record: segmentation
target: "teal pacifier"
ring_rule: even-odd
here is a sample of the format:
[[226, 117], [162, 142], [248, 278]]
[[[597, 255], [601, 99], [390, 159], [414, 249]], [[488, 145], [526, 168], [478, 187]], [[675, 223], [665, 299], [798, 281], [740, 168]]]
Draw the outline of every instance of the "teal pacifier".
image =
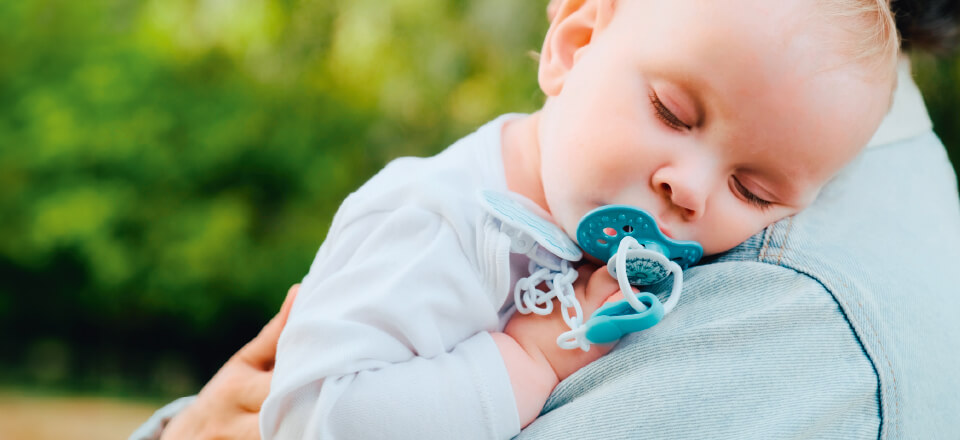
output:
[[[563, 319], [570, 329], [557, 337], [557, 343], [561, 348], [589, 350], [590, 344], [614, 342], [626, 334], [647, 329], [655, 325], [674, 308], [680, 297], [683, 269], [697, 262], [703, 254], [702, 248], [697, 242], [673, 240], [662, 233], [651, 215], [640, 209], [623, 205], [609, 205], [591, 211], [580, 220], [576, 236], [579, 246], [534, 203], [517, 194], [484, 190], [477, 193], [478, 200], [504, 235], [510, 239], [510, 251], [528, 257], [528, 276], [519, 278], [514, 285], [514, 304], [518, 313], [548, 315], [554, 311], [554, 301], [558, 301]], [[581, 259], [583, 251], [608, 264], [608, 273], [618, 282], [625, 299], [605, 304], [594, 312], [586, 322], [573, 285], [579, 275], [573, 263]], [[673, 274], [673, 288], [664, 302], [652, 293], [644, 292], [634, 294], [631, 286], [650, 286], [668, 279]]]
[[[619, 283], [625, 299], [604, 305], [594, 313], [584, 325], [586, 339], [592, 343], [612, 343], [626, 334], [647, 329], [655, 325], [672, 310], [679, 298], [682, 282], [682, 270], [699, 261], [703, 254], [702, 246], [696, 242], [670, 239], [661, 232], [652, 216], [641, 209], [624, 205], [608, 205], [593, 210], [582, 218], [577, 229], [577, 239], [581, 248], [590, 255], [607, 263], [608, 271]], [[630, 286], [650, 286], [666, 279], [674, 274], [674, 286], [666, 302], [662, 303], [654, 294], [643, 292], [634, 295]]]

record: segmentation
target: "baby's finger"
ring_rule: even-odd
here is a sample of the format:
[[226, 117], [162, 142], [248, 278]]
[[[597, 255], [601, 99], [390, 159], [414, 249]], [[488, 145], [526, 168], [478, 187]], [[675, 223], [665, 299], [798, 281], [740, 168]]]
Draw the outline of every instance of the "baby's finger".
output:
[[584, 306], [592, 311], [598, 308], [612, 296], [619, 293], [620, 289], [617, 280], [610, 276], [605, 266], [596, 270], [590, 277], [586, 285]]
[[236, 356], [245, 363], [262, 370], [271, 370], [275, 359], [277, 342], [288, 317], [300, 285], [296, 284], [290, 288], [282, 306], [280, 310], [264, 327], [257, 336], [238, 351]]
[[270, 384], [272, 373], [264, 371], [252, 370], [246, 370], [250, 373], [247, 377], [243, 378], [243, 385], [238, 388], [236, 397], [238, 406], [246, 411], [255, 412], [259, 412], [263, 403], [269, 392]]
[[625, 299], [625, 298], [620, 290], [616, 290], [618, 291], [611, 295], [602, 303], [604, 304], [616, 302]]
[[598, 271], [600, 266], [588, 262], [583, 264], [582, 264], [577, 267], [578, 275], [578, 281], [585, 280], [590, 279], [588, 278], [597, 271]]

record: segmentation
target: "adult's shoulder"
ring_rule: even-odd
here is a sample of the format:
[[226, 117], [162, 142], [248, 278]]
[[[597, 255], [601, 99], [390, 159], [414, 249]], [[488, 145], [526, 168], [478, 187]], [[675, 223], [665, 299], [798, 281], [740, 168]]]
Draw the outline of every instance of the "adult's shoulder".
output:
[[650, 330], [626, 337], [609, 355], [585, 367], [559, 385], [545, 407], [545, 413], [523, 432], [520, 439], [559, 438], [647, 438], [670, 439], [709, 438], [822, 438], [833, 434], [841, 438], [875, 438], [880, 422], [876, 397], [877, 383], [871, 363], [833, 297], [818, 280], [789, 268], [740, 257], [733, 260], [717, 261], [687, 270], [682, 301], [665, 320]]
[[960, 208], [955, 175], [941, 143], [933, 133], [929, 132], [868, 149], [824, 190], [812, 207], [770, 229], [767, 236], [772, 252], [765, 257], [769, 264], [774, 254], [779, 263], [817, 279], [833, 296], [873, 365], [879, 382], [878, 392], [882, 417], [881, 434], [884, 438], [948, 438], [960, 409], [960, 379], [955, 370], [960, 367], [960, 323], [955, 319], [960, 312], [960, 274], [955, 267], [960, 258]]

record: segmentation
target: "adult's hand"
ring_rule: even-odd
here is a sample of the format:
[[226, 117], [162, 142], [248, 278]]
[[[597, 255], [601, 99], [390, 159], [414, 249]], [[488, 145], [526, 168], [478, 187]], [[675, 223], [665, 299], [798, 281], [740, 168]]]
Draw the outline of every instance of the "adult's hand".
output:
[[290, 288], [281, 309], [261, 331], [258, 335], [231, 357], [202, 389], [194, 402], [174, 417], [162, 432], [161, 440], [181, 439], [209, 439], [260, 440], [258, 422], [259, 410], [268, 393], [274, 364], [278, 339], [299, 288], [298, 284]]

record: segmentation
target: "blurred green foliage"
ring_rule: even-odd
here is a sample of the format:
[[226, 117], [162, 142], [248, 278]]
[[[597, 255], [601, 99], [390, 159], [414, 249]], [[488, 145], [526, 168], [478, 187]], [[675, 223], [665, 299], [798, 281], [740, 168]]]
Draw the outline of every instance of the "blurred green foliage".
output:
[[[304, 276], [340, 201], [394, 156], [432, 154], [496, 115], [508, 111], [533, 112], [541, 103], [531, 51], [538, 49], [546, 26], [545, 1], [467, 0], [20, 0], [0, 2], [0, 351], [0, 381], [170, 396], [193, 391], [236, 349], [255, 334], [278, 307], [287, 287]], [[960, 70], [956, 61], [919, 61], [921, 85], [934, 93], [929, 105], [954, 158], [960, 157], [956, 106], [960, 92]]]
[[922, 92], [936, 132], [946, 146], [955, 170], [959, 168], [960, 160], [960, 56], [955, 55], [949, 56], [934, 57], [928, 54], [914, 54], [912, 60], [914, 77]]
[[0, 331], [0, 374], [8, 381], [175, 394], [190, 391], [257, 330], [277, 309], [288, 286], [303, 278], [341, 200], [394, 156], [432, 154], [500, 112], [535, 110], [540, 101], [535, 82], [535, 63], [530, 56], [545, 31], [544, 2], [407, 0], [274, 1], [270, 0], [21, 0], [0, 2]]

